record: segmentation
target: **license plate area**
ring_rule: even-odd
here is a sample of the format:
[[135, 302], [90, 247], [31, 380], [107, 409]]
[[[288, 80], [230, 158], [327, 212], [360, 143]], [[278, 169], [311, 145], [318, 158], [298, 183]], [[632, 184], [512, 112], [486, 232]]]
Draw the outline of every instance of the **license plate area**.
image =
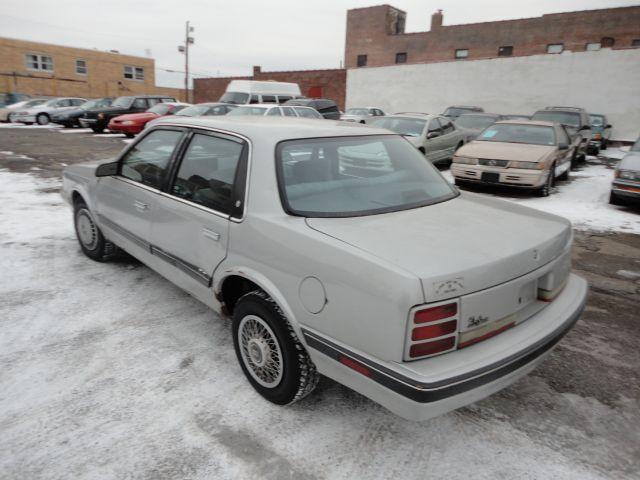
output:
[[499, 183], [500, 179], [500, 174], [496, 172], [482, 172], [481, 179], [483, 182], [492, 183]]

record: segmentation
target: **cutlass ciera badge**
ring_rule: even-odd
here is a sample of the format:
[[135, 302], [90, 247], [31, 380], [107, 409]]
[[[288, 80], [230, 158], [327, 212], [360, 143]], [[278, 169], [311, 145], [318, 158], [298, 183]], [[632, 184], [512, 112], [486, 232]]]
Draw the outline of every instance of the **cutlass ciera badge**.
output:
[[485, 323], [489, 320], [489, 317], [488, 317], [480, 315], [476, 316], [473, 316], [469, 317], [467, 324], [468, 327], [473, 327], [478, 326]]
[[454, 293], [464, 289], [464, 281], [463, 277], [456, 278], [439, 282], [434, 282], [433, 286], [435, 291], [436, 296], [437, 295], [450, 293]]

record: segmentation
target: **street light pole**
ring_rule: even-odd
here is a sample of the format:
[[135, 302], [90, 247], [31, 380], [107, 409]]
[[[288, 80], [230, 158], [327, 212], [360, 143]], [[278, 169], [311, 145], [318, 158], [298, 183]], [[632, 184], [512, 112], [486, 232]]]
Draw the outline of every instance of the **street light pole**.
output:
[[189, 103], [189, 21], [186, 22], [185, 46], [185, 102]]

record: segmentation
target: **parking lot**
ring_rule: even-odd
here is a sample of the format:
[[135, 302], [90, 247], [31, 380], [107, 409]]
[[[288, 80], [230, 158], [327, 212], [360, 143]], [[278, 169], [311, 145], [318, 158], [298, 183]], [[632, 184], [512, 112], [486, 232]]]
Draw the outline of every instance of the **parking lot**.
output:
[[546, 199], [520, 191], [475, 189], [479, 195], [492, 195], [571, 218], [575, 228], [574, 270], [590, 282], [589, 303], [579, 322], [538, 369], [510, 387], [482, 401], [421, 424], [400, 419], [368, 399], [326, 378], [312, 395], [291, 407], [278, 407], [263, 400], [248, 384], [234, 356], [229, 323], [140, 263], [126, 256], [102, 265], [83, 257], [75, 238], [70, 210], [58, 193], [62, 168], [72, 163], [115, 156], [129, 140], [120, 136], [57, 128], [1, 126], [0, 131], [0, 255], [3, 334], [0, 338], [0, 447], [0, 478], [293, 478], [376, 478], [540, 478], [611, 479], [636, 478], [640, 467], [640, 369], [638, 313], [640, 306], [640, 214], [632, 208], [610, 206], [607, 201], [615, 159], [624, 152], [613, 148], [605, 152], [611, 159], [591, 157]]

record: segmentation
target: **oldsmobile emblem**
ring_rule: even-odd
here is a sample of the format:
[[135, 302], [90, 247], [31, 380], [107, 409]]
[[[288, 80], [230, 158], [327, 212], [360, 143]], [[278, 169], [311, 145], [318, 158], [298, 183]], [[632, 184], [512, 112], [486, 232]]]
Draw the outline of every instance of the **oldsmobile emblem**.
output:
[[493, 159], [489, 159], [491, 160], [488, 160], [488, 164], [491, 166], [495, 166], [497, 165], [497, 161]]

